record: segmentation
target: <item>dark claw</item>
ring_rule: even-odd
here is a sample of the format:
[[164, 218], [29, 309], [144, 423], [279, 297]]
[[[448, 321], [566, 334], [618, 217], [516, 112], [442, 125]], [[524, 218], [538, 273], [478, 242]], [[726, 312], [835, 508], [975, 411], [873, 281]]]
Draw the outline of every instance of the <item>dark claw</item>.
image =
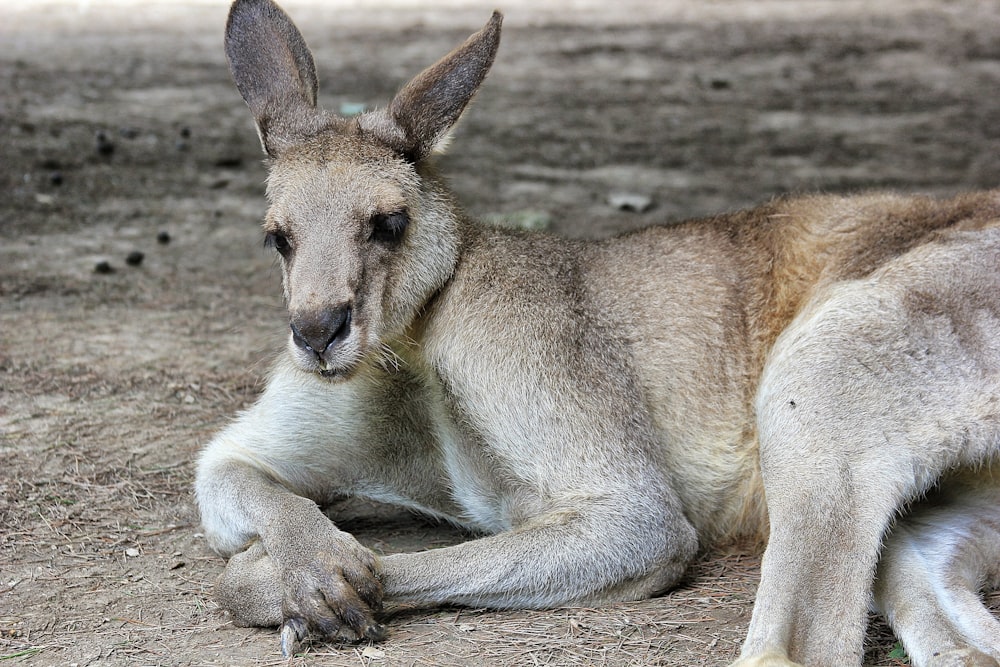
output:
[[282, 655], [286, 658], [291, 658], [299, 648], [301, 643], [306, 637], [308, 633], [308, 629], [306, 624], [301, 618], [288, 618], [282, 623], [280, 634], [280, 642]]

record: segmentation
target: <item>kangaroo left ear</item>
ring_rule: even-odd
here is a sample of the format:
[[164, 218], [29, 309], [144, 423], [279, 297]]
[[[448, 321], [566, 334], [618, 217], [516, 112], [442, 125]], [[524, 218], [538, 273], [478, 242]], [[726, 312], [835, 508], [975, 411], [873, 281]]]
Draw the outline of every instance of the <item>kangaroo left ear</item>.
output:
[[486, 26], [471, 36], [460, 46], [406, 84], [394, 98], [387, 108], [368, 113], [357, 119], [362, 131], [369, 133], [413, 162], [420, 161], [433, 153], [442, 151], [447, 144], [449, 133], [485, 78], [494, 60], [500, 41], [502, 15], [495, 10]]
[[263, 148], [273, 157], [300, 137], [316, 131], [322, 124], [324, 116], [316, 107], [317, 79], [313, 58], [302, 36], [285, 12], [271, 0], [236, 0], [231, 7], [225, 34], [225, 49], [236, 85], [253, 114]]

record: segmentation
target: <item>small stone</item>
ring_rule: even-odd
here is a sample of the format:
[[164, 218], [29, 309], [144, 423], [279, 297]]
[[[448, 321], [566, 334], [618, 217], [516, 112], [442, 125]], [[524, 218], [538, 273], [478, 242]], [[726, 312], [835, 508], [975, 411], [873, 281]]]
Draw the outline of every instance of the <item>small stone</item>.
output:
[[144, 254], [140, 251], [131, 251], [127, 256], [125, 262], [130, 266], [139, 266], [143, 262], [144, 258]]
[[111, 264], [106, 260], [101, 260], [96, 263], [94, 267], [94, 272], [99, 274], [103, 274], [105, 275], [114, 273], [115, 270]]
[[243, 164], [243, 159], [239, 156], [224, 156], [217, 159], [214, 163], [214, 167], [225, 168], [229, 168], [233, 169], [241, 167]]
[[63, 184], [64, 180], [63, 174], [59, 171], [54, 171], [49, 174], [49, 182], [54, 186], [59, 186]]
[[125, 549], [125, 555], [132, 558], [139, 557], [141, 553], [139, 549], [132, 547]]
[[653, 205], [653, 201], [650, 197], [639, 194], [623, 192], [609, 194], [608, 202], [612, 207], [619, 210], [640, 213], [648, 211]]
[[114, 153], [115, 147], [114, 143], [110, 140], [104, 131], [97, 131], [95, 138], [95, 146], [98, 153], [99, 154], [106, 157], [110, 157]]
[[189, 126], [184, 126], [179, 129], [179, 134], [181, 137], [186, 139], [191, 137], [191, 130]]
[[169, 244], [171, 240], [171, 236], [170, 233], [164, 230], [162, 230], [157, 233], [156, 239], [159, 244], [164, 245]]

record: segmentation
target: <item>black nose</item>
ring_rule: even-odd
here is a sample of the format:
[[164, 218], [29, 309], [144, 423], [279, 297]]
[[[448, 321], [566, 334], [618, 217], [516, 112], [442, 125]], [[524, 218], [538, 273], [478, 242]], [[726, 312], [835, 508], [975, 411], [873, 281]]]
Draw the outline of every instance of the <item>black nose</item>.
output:
[[339, 340], [346, 338], [350, 330], [351, 312], [351, 307], [347, 304], [322, 311], [296, 315], [292, 319], [290, 325], [295, 344], [306, 351], [321, 355]]

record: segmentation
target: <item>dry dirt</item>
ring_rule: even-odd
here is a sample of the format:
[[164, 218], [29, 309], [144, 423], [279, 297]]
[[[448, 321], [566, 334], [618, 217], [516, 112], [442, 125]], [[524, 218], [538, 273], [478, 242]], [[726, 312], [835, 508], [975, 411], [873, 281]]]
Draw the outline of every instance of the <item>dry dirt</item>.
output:
[[[0, 659], [5, 664], [99, 665], [280, 664], [276, 634], [232, 627], [210, 599], [212, 583], [223, 566], [201, 539], [190, 490], [197, 449], [237, 410], [252, 402], [284, 329], [276, 272], [259, 236], [264, 172], [248, 113], [229, 80], [221, 46], [225, 1], [6, 0], [0, 28]], [[1000, 2], [980, 0], [626, 2], [510, 0], [499, 61], [442, 165], [469, 210], [480, 215], [543, 213], [561, 235], [590, 236], [753, 204], [787, 191], [886, 188], [942, 194], [1000, 183]], [[389, 641], [374, 647], [315, 646], [295, 664], [366, 665], [722, 665], [734, 657], [749, 618], [759, 561], [740, 554], [708, 554], [680, 589], [659, 599], [604, 608], [504, 614], [462, 609], [394, 614]], [[492, 5], [454, 1], [378, 3], [290, 0], [287, 5], [315, 48], [326, 105], [379, 103], [409, 77], [485, 22]], [[348, 523], [365, 542], [384, 552], [444, 545], [463, 536], [408, 516], [383, 512], [380, 519]], [[876, 621], [867, 658], [875, 665], [896, 665], [891, 635]], [[650, 196], [656, 206], [645, 214], [614, 210], [606, 197], [620, 190]], [[144, 253], [138, 266], [125, 261], [134, 252]]]

